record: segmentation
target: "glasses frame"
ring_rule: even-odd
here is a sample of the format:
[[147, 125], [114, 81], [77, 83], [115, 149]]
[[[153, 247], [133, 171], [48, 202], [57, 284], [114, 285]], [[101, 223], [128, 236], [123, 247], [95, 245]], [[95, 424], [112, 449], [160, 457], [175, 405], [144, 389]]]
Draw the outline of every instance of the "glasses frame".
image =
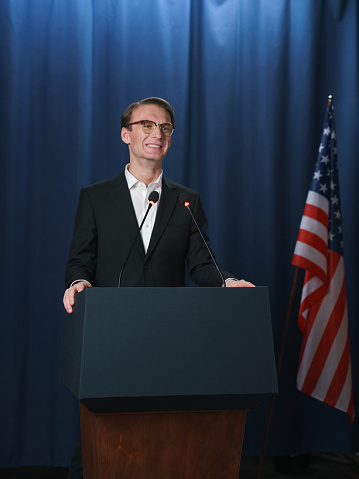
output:
[[[124, 127], [126, 128], [129, 126], [137, 124], [141, 124], [142, 128], [144, 122], [149, 122], [153, 124], [154, 126], [152, 130], [151, 129], [151, 133], [155, 130], [157, 126], [159, 126], [161, 131], [167, 137], [171, 137], [175, 128], [176, 127], [171, 124], [173, 123], [168, 122], [160, 124], [157, 123], [151, 120], [140, 120], [125, 125]], [[167, 136], [163, 129], [165, 125], [170, 125], [171, 127], [171, 133], [168, 135]]]

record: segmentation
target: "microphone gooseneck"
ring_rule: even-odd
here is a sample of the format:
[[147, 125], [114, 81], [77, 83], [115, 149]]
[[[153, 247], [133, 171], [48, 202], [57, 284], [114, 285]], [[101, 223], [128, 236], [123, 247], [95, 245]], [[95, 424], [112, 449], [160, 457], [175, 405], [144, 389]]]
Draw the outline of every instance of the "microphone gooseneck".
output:
[[148, 198], [149, 204], [143, 219], [141, 223], [138, 231], [134, 241], [132, 244], [128, 254], [124, 262], [119, 275], [118, 287], [121, 287], [121, 284], [122, 274], [126, 265], [130, 255], [141, 231], [143, 225], [151, 208], [154, 204], [158, 202], [159, 198], [159, 193], [156, 191], [152, 191], [149, 196]]
[[222, 273], [206, 241], [198, 224], [190, 208], [190, 200], [189, 196], [185, 193], [181, 193], [179, 197], [180, 202], [186, 207], [189, 212], [196, 227], [201, 236], [202, 240], [206, 247], [209, 253], [213, 263], [215, 266], [221, 278], [222, 282], [222, 287], [226, 287], [226, 283]]

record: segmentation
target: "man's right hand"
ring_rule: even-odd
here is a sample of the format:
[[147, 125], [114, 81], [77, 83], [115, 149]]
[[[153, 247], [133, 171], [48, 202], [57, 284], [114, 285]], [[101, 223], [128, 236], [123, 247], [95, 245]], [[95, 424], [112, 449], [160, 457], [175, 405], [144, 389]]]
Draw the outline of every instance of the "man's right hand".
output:
[[75, 302], [75, 295], [83, 290], [88, 287], [91, 287], [90, 283], [86, 281], [78, 281], [65, 291], [63, 299], [63, 303], [66, 311], [70, 314], [72, 313], [74, 304]]

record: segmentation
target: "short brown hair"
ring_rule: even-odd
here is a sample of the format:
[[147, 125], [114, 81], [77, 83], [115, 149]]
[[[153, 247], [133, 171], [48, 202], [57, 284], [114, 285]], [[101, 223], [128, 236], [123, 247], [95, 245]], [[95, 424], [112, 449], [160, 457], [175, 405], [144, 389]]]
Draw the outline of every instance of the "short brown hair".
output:
[[172, 126], [175, 127], [174, 111], [170, 104], [165, 100], [161, 98], [155, 97], [150, 97], [133, 103], [127, 107], [122, 116], [121, 121], [121, 128], [126, 127], [131, 121], [132, 114], [134, 110], [143, 105], [156, 105], [166, 110], [170, 114]]

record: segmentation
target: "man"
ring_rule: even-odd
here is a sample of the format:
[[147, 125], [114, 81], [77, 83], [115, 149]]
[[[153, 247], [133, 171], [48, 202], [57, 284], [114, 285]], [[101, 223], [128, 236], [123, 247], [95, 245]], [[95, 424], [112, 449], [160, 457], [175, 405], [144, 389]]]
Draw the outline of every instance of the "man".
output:
[[[129, 257], [121, 278], [121, 286], [184, 286], [185, 260], [191, 277], [199, 286], [221, 286], [221, 279], [188, 212], [179, 199], [180, 193], [186, 193], [190, 199], [193, 213], [204, 235], [207, 224], [198, 193], [168, 180], [162, 175], [162, 163], [171, 144], [171, 136], [175, 126], [173, 109], [166, 101], [158, 98], [148, 98], [128, 106], [121, 119], [121, 138], [129, 147], [130, 162], [125, 171], [116, 177], [85, 188], [81, 192], [74, 227], [74, 232], [66, 272], [66, 289], [63, 300], [66, 311], [71, 313], [77, 293], [90, 286], [118, 287], [119, 275], [147, 208], [149, 195], [154, 189], [160, 193], [159, 201], [152, 207], [137, 242]], [[222, 271], [228, 287], [254, 286], [243, 280], [237, 281], [231, 273]]]
[[[164, 178], [162, 171], [162, 163], [171, 144], [171, 136], [175, 128], [174, 112], [169, 103], [159, 98], [148, 98], [128, 106], [121, 119], [121, 137], [129, 149], [130, 161], [125, 170], [116, 177], [82, 189], [80, 195], [66, 272], [66, 289], [63, 300], [66, 311], [72, 313], [76, 294], [90, 286], [111, 287], [124, 286], [184, 286], [186, 260], [190, 276], [200, 286], [222, 286], [222, 280], [188, 211], [179, 198], [183, 192], [189, 198], [194, 216], [207, 242], [205, 234], [207, 223], [198, 193]], [[131, 249], [148, 206], [148, 197], [153, 190], [159, 192], [159, 201], [152, 206], [134, 247]], [[69, 478], [82, 477], [80, 450], [79, 446], [69, 473]], [[231, 273], [221, 271], [228, 287], [254, 286], [249, 282], [236, 280]]]

